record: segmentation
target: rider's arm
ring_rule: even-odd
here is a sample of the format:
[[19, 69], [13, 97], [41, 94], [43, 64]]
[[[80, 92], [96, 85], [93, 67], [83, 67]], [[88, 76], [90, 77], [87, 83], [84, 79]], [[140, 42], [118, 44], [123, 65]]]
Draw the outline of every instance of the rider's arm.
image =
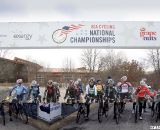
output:
[[90, 94], [89, 93], [89, 86], [87, 84], [86, 89], [86, 95]]
[[95, 96], [97, 96], [97, 88], [95, 84], [94, 86], [95, 92]]
[[17, 86], [14, 86], [9, 93], [9, 95], [10, 97], [13, 91], [16, 87]]
[[150, 96], [154, 96], [152, 97], [156, 96], [156, 92], [154, 91], [153, 95], [147, 87], [145, 92]]

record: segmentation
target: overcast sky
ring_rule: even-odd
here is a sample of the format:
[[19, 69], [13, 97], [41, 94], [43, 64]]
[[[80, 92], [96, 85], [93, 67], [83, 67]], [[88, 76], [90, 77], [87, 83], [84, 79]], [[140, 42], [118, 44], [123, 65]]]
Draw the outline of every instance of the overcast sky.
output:
[[[131, 0], [133, 1], [127, 0], [0, 0], [0, 22], [38, 22], [43, 21], [41, 22], [56, 21], [160, 21], [160, 0]], [[76, 68], [80, 66], [79, 60], [81, 55], [82, 50], [74, 49], [68, 49], [64, 50], [60, 49], [60, 50], [53, 49], [51, 50], [12, 50], [12, 56], [9, 57], [15, 56], [23, 58], [30, 57], [39, 61], [44, 62], [52, 67], [61, 67], [63, 60], [67, 57], [71, 58], [74, 60]], [[133, 59], [140, 60], [146, 58], [146, 50], [116, 50], [121, 51], [126, 54], [129, 59]]]

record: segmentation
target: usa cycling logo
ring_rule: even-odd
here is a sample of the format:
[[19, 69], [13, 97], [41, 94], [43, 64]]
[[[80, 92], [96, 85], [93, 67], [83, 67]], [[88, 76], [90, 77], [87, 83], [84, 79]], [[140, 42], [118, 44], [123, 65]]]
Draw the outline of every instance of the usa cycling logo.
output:
[[140, 28], [140, 36], [143, 40], [148, 41], [153, 41], [157, 40], [157, 32], [153, 31], [147, 31], [146, 28], [142, 27], [144, 28]]
[[58, 44], [60, 44], [64, 42], [67, 38], [67, 35], [70, 33], [83, 27], [85, 25], [80, 24], [76, 25], [71, 24], [73, 25], [67, 26], [65, 26], [60, 29], [57, 29], [57, 30], [53, 32], [52, 37], [53, 41]]

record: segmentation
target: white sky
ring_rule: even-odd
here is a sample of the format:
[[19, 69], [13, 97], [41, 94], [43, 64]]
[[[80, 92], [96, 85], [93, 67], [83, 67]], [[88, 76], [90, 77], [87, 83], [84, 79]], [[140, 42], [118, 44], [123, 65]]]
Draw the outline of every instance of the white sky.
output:
[[[37, 22], [44, 21], [42, 22], [49, 21], [160, 21], [160, 0], [133, 0], [132, 1], [128, 0], [67, 0], [11, 0], [0, 0], [0, 22]], [[68, 57], [73, 59], [76, 67], [80, 66], [79, 60], [82, 50], [78, 49], [68, 49], [64, 50], [60, 49], [59, 50], [53, 49], [51, 50], [12, 50], [12, 57], [15, 56], [20, 57], [26, 59], [26, 57], [30, 57], [39, 61], [44, 62], [52, 67], [62, 67], [62, 63], [65, 58]], [[129, 59], [133, 59], [140, 60], [146, 57], [146, 50], [129, 50], [121, 50], [127, 55]]]

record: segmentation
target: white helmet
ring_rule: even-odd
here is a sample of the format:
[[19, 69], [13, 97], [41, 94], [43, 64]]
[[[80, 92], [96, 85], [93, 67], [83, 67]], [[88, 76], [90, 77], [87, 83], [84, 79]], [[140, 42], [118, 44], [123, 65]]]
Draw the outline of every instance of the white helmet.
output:
[[93, 77], [92, 76], [89, 80], [89, 83], [91, 81], [95, 82], [95, 78]]
[[146, 84], [142, 79], [140, 82], [140, 85], [145, 86], [146, 86]]
[[34, 80], [31, 82], [31, 86], [37, 86], [37, 82], [38, 81]]
[[150, 89], [152, 89], [150, 88], [152, 87], [147, 85], [147, 88]]
[[125, 82], [126, 80], [127, 82], [127, 76], [124, 76], [120, 79]]
[[23, 82], [23, 80], [21, 79], [19, 79], [15, 82], [18, 84], [22, 84]]
[[81, 82], [81, 79], [79, 78], [76, 80], [79, 82]]
[[108, 79], [108, 84], [113, 85], [114, 84], [114, 80], [112, 79]]
[[80, 83], [77, 81], [75, 81], [74, 84], [76, 86]]
[[57, 82], [53, 82], [53, 85], [56, 86], [59, 84]]
[[148, 80], [146, 78], [142, 78], [142, 81], [146, 82]]
[[48, 80], [48, 81], [47, 85], [50, 86], [52, 86], [53, 85], [53, 81], [52, 80]]

